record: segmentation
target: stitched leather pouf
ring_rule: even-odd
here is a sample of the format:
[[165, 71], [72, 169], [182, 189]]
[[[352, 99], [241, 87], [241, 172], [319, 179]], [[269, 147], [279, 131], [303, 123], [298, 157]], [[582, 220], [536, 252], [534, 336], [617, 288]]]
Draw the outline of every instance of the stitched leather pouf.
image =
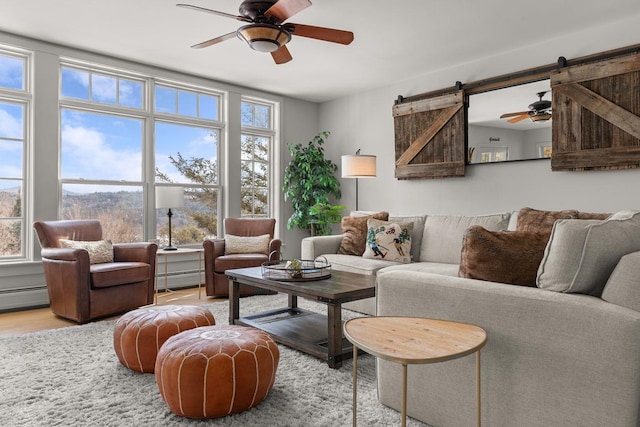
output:
[[279, 351], [277, 346], [268, 334], [255, 328], [231, 325], [201, 327], [180, 333], [167, 340], [160, 350], [156, 361], [155, 376], [160, 393], [171, 411], [175, 414], [191, 418], [217, 418], [249, 409], [257, 405], [267, 396], [273, 385], [279, 360]]
[[123, 315], [116, 323], [114, 329], [114, 345], [115, 351], [121, 363], [130, 369], [144, 373], [153, 373], [157, 354], [160, 348], [168, 338], [182, 331], [195, 328], [200, 326], [215, 325], [214, 317], [210, 311], [198, 306], [161, 305], [145, 307], [131, 311]]

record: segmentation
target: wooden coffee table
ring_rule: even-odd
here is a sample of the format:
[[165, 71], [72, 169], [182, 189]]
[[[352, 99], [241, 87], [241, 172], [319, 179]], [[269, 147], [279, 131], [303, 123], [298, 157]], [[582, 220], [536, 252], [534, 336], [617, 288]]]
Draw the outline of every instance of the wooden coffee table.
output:
[[[347, 302], [375, 296], [375, 277], [371, 276], [332, 270], [331, 277], [325, 279], [300, 282], [278, 281], [264, 278], [260, 267], [233, 269], [225, 272], [229, 279], [229, 323], [254, 327], [268, 332], [275, 341], [319, 358], [326, 361], [331, 368], [340, 368], [344, 359], [352, 356], [351, 344], [343, 338], [342, 327], [341, 305]], [[239, 288], [241, 284], [288, 294], [288, 307], [263, 312], [240, 317], [240, 307]], [[299, 308], [297, 304], [297, 297], [303, 297], [327, 305], [327, 316]]]
[[360, 349], [377, 357], [402, 364], [403, 383], [401, 412], [402, 416], [402, 426], [406, 426], [407, 376], [407, 365], [435, 363], [454, 359], [476, 353], [476, 367], [477, 425], [481, 426], [480, 371], [480, 349], [485, 345], [487, 336], [484, 330], [476, 326], [457, 322], [415, 317], [362, 317], [349, 320], [344, 325], [345, 336], [353, 344], [353, 426], [356, 427], [357, 401], [357, 350]]

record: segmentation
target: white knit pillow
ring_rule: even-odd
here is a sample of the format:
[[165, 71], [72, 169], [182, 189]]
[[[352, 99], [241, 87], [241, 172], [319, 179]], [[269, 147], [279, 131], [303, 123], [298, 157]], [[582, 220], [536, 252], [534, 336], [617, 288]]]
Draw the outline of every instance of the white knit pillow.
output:
[[259, 253], [264, 254], [268, 254], [269, 243], [271, 239], [270, 235], [268, 234], [257, 236], [236, 236], [227, 234], [225, 237], [225, 254]]
[[113, 246], [111, 240], [85, 241], [79, 241], [64, 239], [59, 239], [60, 246], [64, 248], [83, 249], [87, 250], [89, 256], [90, 264], [107, 263], [113, 262], [114, 258], [113, 253]]

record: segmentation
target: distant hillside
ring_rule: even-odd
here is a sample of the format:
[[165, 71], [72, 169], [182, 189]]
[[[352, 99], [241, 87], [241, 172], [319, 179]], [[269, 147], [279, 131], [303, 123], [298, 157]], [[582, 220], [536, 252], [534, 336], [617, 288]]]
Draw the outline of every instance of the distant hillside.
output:
[[[19, 193], [19, 191], [11, 191], [14, 189], [3, 189], [0, 193], [0, 217], [6, 217], [11, 216], [15, 203]], [[16, 188], [19, 189], [19, 187]]]

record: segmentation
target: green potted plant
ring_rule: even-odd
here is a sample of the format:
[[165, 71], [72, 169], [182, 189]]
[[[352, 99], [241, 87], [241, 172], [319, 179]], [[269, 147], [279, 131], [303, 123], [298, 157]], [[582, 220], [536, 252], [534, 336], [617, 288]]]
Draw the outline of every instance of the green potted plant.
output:
[[311, 207], [317, 204], [329, 204], [330, 197], [341, 198], [340, 181], [333, 175], [337, 172], [338, 166], [330, 160], [325, 158], [323, 145], [330, 132], [322, 131], [311, 140], [306, 146], [302, 144], [286, 144], [292, 157], [284, 172], [283, 186], [284, 200], [292, 202], [293, 213], [286, 223], [289, 229], [296, 227], [311, 232], [312, 220]]
[[309, 208], [310, 223], [311, 225], [310, 231], [312, 236], [318, 236], [330, 234], [331, 230], [331, 224], [337, 224], [341, 222], [342, 214], [342, 210], [346, 209], [346, 205], [333, 205], [329, 203], [317, 203]]

